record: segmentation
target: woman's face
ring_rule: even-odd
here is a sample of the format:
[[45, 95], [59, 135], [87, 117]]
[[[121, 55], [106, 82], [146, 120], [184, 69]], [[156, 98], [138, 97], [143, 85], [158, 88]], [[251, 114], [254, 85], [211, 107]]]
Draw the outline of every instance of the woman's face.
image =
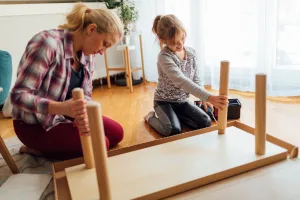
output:
[[120, 39], [119, 34], [106, 33], [102, 33], [100, 34], [97, 32], [96, 25], [92, 24], [86, 28], [86, 35], [83, 40], [83, 46], [82, 50], [85, 55], [98, 54], [98, 53], [102, 55], [106, 49], [112, 46]]

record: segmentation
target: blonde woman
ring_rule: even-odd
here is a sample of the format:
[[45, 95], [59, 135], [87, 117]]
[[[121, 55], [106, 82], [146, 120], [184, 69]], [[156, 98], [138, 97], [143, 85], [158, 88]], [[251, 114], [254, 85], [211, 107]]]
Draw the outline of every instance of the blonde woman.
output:
[[[11, 99], [13, 106], [12, 114], [15, 133], [25, 146], [21, 147], [21, 151], [35, 154], [40, 153], [45, 156], [56, 159], [69, 159], [82, 156], [80, 137], [78, 132], [78, 128], [85, 132], [89, 132], [85, 107], [86, 101], [91, 100], [92, 92], [92, 77], [94, 68], [95, 54], [102, 54], [108, 48], [112, 46], [119, 40], [123, 33], [122, 23], [118, 17], [114, 13], [107, 9], [91, 9], [79, 2], [67, 16], [67, 23], [59, 26], [59, 29], [47, 30], [41, 32], [35, 35], [28, 43], [18, 68], [17, 76], [17, 80], [11, 93]], [[120, 124], [106, 117], [103, 117], [107, 148], [111, 147], [119, 143], [123, 138], [123, 129]], [[71, 91], [78, 86], [84, 89], [85, 100], [73, 100]], [[85, 116], [80, 118], [77, 116]]]

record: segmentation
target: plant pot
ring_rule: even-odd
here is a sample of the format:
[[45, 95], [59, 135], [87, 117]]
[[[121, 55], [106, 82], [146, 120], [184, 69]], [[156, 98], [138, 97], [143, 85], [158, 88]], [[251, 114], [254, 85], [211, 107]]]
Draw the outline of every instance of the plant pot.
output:
[[126, 35], [123, 37], [123, 44], [126, 45], [130, 45], [130, 36]]
[[127, 21], [129, 22], [124, 22], [124, 25], [130, 32], [134, 30], [135, 28], [135, 22], [131, 21]]

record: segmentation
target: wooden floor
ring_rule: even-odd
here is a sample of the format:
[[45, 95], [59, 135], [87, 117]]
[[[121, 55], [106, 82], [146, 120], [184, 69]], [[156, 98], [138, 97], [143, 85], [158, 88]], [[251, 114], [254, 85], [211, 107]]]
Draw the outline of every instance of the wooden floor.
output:
[[[152, 109], [153, 103], [153, 96], [156, 84], [154, 83], [148, 83], [134, 86], [134, 92], [130, 93], [128, 88], [120, 86], [112, 86], [112, 89], [107, 89], [107, 86], [99, 86], [94, 88], [93, 95], [93, 100], [102, 103], [102, 111], [104, 115], [118, 121], [123, 126], [125, 135], [124, 140], [115, 148], [120, 148], [137, 144], [153, 140], [162, 137], [157, 133], [146, 123], [144, 121], [143, 117]], [[300, 146], [300, 134], [299, 130], [300, 118], [300, 97], [290, 97], [286, 98], [282, 97], [280, 98], [268, 98], [267, 107], [267, 132], [272, 135], [296, 145]], [[238, 98], [241, 102], [242, 106], [241, 113], [241, 121], [246, 124], [254, 127], [254, 97], [253, 93], [247, 93], [235, 91], [230, 91], [230, 98]], [[11, 119], [0, 119], [0, 133], [2, 137], [7, 138], [15, 135], [14, 133]], [[190, 100], [196, 100], [193, 96]], [[217, 93], [217, 91], [210, 91], [213, 93]], [[189, 129], [183, 129], [186, 131]]]

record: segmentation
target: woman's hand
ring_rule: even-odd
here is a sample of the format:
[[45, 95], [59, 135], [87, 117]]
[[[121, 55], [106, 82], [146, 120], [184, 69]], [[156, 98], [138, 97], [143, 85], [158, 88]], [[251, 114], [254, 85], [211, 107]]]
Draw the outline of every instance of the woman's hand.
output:
[[219, 110], [223, 110], [228, 104], [228, 100], [227, 96], [221, 95], [217, 96], [211, 95], [210, 97], [209, 95], [208, 102], [210, 103], [214, 106]]
[[48, 112], [51, 114], [63, 115], [71, 117], [75, 119], [74, 121], [79, 130], [80, 134], [88, 133], [89, 131], [88, 119], [86, 107], [86, 101], [85, 99], [81, 99], [77, 100], [69, 99], [69, 100], [62, 102], [57, 102], [53, 101], [49, 103]]
[[66, 115], [73, 118], [76, 118], [77, 115], [81, 115], [86, 114], [86, 101], [85, 99], [81, 99], [77, 100], [70, 99], [61, 103], [63, 104], [61, 105], [62, 109], [63, 115]]
[[86, 112], [85, 110], [86, 104], [86, 100], [82, 99], [78, 100], [69, 99], [69, 100], [62, 102], [50, 101], [48, 108], [48, 112], [49, 114], [62, 115], [68, 116], [74, 118], [75, 118], [76, 115], [78, 115], [82, 114]]
[[76, 115], [75, 117], [75, 121], [74, 121], [79, 130], [80, 134], [89, 134], [90, 131], [89, 126], [87, 113], [82, 113], [84, 114]]
[[[89, 130], [88, 117], [86, 107], [86, 100], [84, 99], [80, 99], [78, 100], [71, 100], [70, 104], [71, 108], [72, 117], [75, 118], [74, 122], [79, 130], [80, 134], [89, 134]], [[69, 104], [69, 102], [66, 102], [66, 104]]]

